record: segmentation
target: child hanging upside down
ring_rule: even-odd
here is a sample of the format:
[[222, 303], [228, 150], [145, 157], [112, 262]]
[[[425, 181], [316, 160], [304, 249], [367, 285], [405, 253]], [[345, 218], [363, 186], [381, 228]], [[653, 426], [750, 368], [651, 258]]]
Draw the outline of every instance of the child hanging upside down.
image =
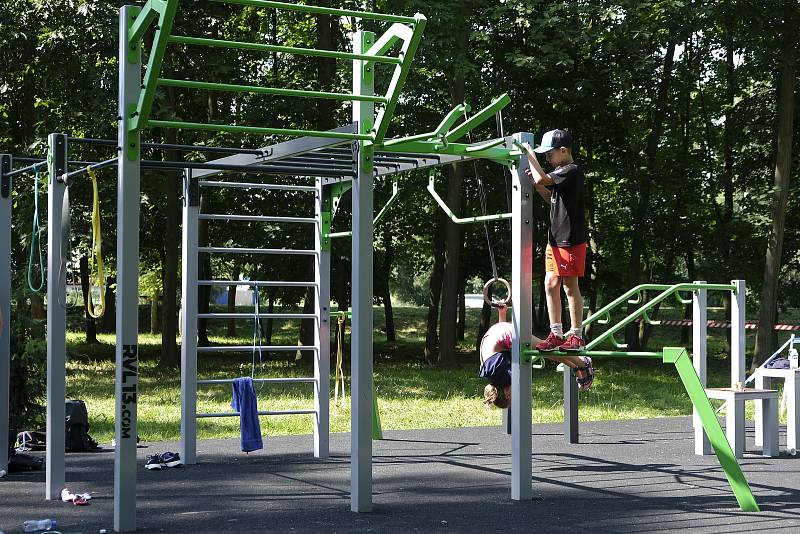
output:
[[[500, 408], [506, 408], [510, 405], [511, 391], [511, 354], [513, 335], [513, 326], [506, 319], [507, 308], [502, 305], [499, 309], [499, 321], [488, 329], [481, 342], [480, 349], [480, 377], [487, 378], [489, 382], [484, 390], [484, 403], [488, 406], [494, 405]], [[585, 357], [561, 355], [557, 356], [545, 355], [547, 359], [561, 363], [576, 371], [576, 379], [581, 390], [589, 389], [593, 383], [594, 375], [591, 358]], [[532, 335], [531, 346], [541, 341]]]

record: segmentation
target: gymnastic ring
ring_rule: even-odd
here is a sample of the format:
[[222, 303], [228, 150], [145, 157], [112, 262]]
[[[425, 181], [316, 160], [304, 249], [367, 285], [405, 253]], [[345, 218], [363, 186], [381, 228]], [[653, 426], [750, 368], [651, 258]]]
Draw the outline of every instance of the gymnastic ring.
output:
[[[502, 278], [492, 278], [484, 285], [483, 292], [484, 303], [496, 308], [508, 306], [511, 301], [511, 288], [509, 282]], [[507, 291], [507, 297], [504, 299], [498, 299], [490, 296], [491, 287], [497, 282], [502, 283], [505, 287]]]

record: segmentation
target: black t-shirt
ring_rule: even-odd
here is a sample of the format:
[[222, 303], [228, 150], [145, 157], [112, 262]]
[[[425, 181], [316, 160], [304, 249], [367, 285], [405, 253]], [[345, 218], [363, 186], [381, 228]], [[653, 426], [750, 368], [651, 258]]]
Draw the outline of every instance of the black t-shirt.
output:
[[551, 192], [549, 241], [552, 246], [566, 247], [578, 245], [586, 242], [586, 233], [583, 186], [584, 176], [577, 164], [571, 163], [560, 167], [549, 173], [550, 178], [554, 181], [554, 185], [548, 187]]

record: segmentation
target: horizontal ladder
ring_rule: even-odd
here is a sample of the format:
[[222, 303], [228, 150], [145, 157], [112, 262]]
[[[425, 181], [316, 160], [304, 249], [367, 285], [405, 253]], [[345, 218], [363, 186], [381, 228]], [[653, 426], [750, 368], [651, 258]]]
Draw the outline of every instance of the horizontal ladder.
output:
[[279, 352], [289, 352], [298, 350], [303, 351], [316, 351], [319, 349], [315, 346], [289, 345], [269, 345], [255, 346], [249, 345], [237, 346], [230, 345], [226, 346], [219, 346], [197, 347], [197, 353], [204, 353], [227, 352], [248, 352], [256, 350]]
[[306, 186], [290, 185], [276, 184], [254, 183], [223, 181], [200, 181], [199, 184], [202, 187], [233, 188], [252, 189], [274, 190], [297, 191], [316, 192], [317, 188], [314, 186]]
[[196, 285], [209, 286], [219, 286], [228, 287], [236, 285], [266, 287], [316, 287], [318, 286], [316, 282], [310, 282], [270, 281], [231, 280], [198, 280]]
[[197, 249], [199, 253], [224, 254], [249, 254], [282, 255], [316, 255], [316, 250], [296, 249], [267, 249], [236, 247], [198, 247]]
[[240, 221], [265, 222], [288, 223], [304, 223], [311, 224], [316, 223], [316, 219], [312, 218], [295, 217], [273, 216], [246, 215], [220, 214], [199, 214], [197, 219], [204, 220], [217, 220]]
[[[253, 319], [255, 315], [254, 313], [199, 313], [195, 315], [199, 319]], [[259, 313], [257, 318], [264, 319], [274, 318], [285, 319], [315, 319], [318, 317], [314, 314], [297, 313], [293, 314], [287, 313]]]

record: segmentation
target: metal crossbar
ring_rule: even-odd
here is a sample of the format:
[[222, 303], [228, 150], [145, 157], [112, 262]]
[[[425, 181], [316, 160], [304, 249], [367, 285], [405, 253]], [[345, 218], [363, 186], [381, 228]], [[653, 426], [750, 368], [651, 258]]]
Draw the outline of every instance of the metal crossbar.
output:
[[385, 97], [369, 95], [360, 95], [349, 93], [339, 93], [267, 87], [207, 82], [192, 80], [183, 80], [164, 78], [159, 78], [157, 82], [159, 86], [189, 88], [214, 91], [239, 92], [282, 96], [325, 99], [341, 101], [365, 101], [379, 103], [385, 103], [389, 100]]
[[201, 253], [222, 254], [240, 254], [289, 255], [316, 255], [316, 250], [296, 249], [264, 249], [256, 248], [234, 247], [198, 247], [197, 251]]
[[[241, 318], [248, 319], [253, 319], [256, 314], [248, 313], [197, 313], [197, 319], [237, 319]], [[263, 319], [267, 319], [271, 318], [276, 319], [316, 319], [316, 314], [292, 313], [259, 313], [258, 318]]]
[[[255, 383], [266, 383], [270, 384], [283, 383], [316, 383], [316, 379], [313, 377], [289, 377], [285, 378], [275, 378], [251, 379]], [[233, 383], [235, 379], [198, 379], [196, 384], [200, 385], [225, 384]]]
[[243, 5], [281, 10], [302, 12], [314, 14], [332, 15], [342, 17], [353, 17], [370, 20], [416, 24], [417, 20], [412, 17], [384, 14], [343, 9], [331, 8], [300, 4], [294, 4], [264, 0], [210, 0], [219, 3], [223, 3]]
[[171, 35], [168, 40], [173, 43], [191, 45], [269, 52], [285, 53], [309, 56], [348, 60], [359, 60], [391, 64], [402, 64], [402, 59], [398, 57], [352, 53], [275, 45], [222, 40], [184, 36]]
[[199, 185], [203, 187], [234, 188], [253, 189], [276, 190], [297, 191], [316, 192], [316, 187], [312, 186], [301, 186], [277, 184], [253, 183], [222, 181], [200, 181]]
[[246, 221], [259, 222], [294, 223], [306, 223], [315, 224], [317, 219], [311, 218], [292, 217], [272, 216], [240, 215], [207, 214], [199, 214], [197, 219], [208, 220]]
[[277, 352], [311, 351], [316, 351], [319, 349], [314, 346], [288, 345], [280, 345], [258, 346], [248, 345], [246, 346], [221, 346], [197, 347], [197, 353], [204, 353], [229, 352], [250, 352], [254, 350], [259, 350]]
[[292, 281], [262, 281], [240, 280], [198, 280], [196, 285], [213, 286], [231, 286], [236, 285], [266, 287], [316, 287], [319, 285], [315, 282], [308, 282], [302, 281], [298, 282]]
[[[316, 414], [316, 410], [284, 410], [282, 411], [258, 411], [256, 415], [263, 416], [293, 415]], [[199, 418], [231, 417], [240, 417], [240, 412], [222, 412], [220, 413], [197, 413], [195, 417]]]
[[191, 130], [224, 132], [235, 133], [250, 133], [268, 135], [283, 135], [300, 137], [305, 136], [351, 140], [373, 140], [373, 136], [369, 134], [365, 134], [325, 131], [292, 129], [219, 124], [207, 123], [198, 123], [178, 121], [152, 120], [148, 120], [146, 126], [153, 128], [174, 128]]

